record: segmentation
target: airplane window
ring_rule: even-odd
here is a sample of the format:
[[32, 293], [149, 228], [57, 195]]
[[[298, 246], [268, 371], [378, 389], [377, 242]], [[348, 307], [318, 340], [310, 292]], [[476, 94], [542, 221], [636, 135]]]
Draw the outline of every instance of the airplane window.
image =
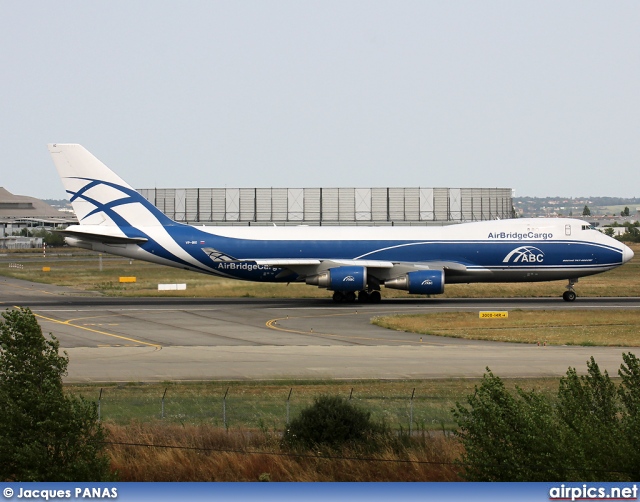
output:
[[596, 230], [596, 229], [593, 225], [589, 224], [590, 225], [582, 225], [582, 230]]

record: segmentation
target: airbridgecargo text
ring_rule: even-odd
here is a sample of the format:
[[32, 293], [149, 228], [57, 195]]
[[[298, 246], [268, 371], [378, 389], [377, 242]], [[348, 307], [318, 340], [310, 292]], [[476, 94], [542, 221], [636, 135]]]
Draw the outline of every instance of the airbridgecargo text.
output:
[[216, 264], [218, 270], [239, 270], [246, 271], [267, 270], [271, 270], [271, 267], [268, 265], [259, 265], [254, 263], [240, 262], [219, 262]]
[[520, 240], [531, 239], [540, 239], [545, 240], [553, 238], [553, 234], [549, 233], [539, 233], [531, 231], [527, 233], [509, 232], [504, 232], [488, 233], [488, 239], [516, 239]]

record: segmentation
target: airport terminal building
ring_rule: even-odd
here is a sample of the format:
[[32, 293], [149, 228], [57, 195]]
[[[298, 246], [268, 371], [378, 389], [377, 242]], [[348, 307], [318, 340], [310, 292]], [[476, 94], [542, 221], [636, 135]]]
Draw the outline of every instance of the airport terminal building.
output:
[[46, 228], [51, 229], [77, 223], [75, 216], [71, 213], [63, 213], [55, 209], [44, 202], [36, 198], [13, 194], [0, 186], [0, 248], [6, 249], [42, 247], [42, 238], [19, 235], [24, 229]]
[[464, 222], [513, 218], [513, 190], [509, 188], [390, 188], [197, 188], [137, 189], [141, 194], [170, 218], [180, 222], [213, 225], [335, 225], [440, 225]]

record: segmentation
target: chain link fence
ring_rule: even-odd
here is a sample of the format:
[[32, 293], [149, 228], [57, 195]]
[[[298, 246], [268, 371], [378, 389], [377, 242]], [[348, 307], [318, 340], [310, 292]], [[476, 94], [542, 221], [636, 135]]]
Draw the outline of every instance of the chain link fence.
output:
[[[239, 388], [225, 388], [214, 394], [205, 394], [187, 389], [176, 391], [169, 386], [162, 389], [129, 388], [125, 387], [105, 387], [92, 396], [85, 392], [79, 392], [84, 398], [97, 402], [100, 420], [123, 424], [133, 421], [144, 422], [158, 420], [176, 423], [206, 423], [225, 428], [250, 428], [280, 431], [305, 408], [313, 404], [315, 396], [307, 392], [300, 393], [293, 387], [282, 393], [264, 393], [246, 392]], [[451, 429], [455, 426], [451, 411], [454, 404], [451, 399], [421, 395], [414, 390], [404, 395], [372, 395], [353, 387], [349, 392], [340, 394], [371, 413], [374, 420], [383, 420], [394, 429], [409, 432], [438, 429]]]

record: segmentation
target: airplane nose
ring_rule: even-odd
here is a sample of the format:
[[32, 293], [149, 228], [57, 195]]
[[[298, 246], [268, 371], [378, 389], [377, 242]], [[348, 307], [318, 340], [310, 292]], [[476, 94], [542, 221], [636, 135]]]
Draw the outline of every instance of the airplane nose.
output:
[[622, 260], [624, 264], [625, 263], [629, 261], [633, 258], [634, 254], [634, 253], [628, 246], [624, 245], [623, 246], [623, 256]]

